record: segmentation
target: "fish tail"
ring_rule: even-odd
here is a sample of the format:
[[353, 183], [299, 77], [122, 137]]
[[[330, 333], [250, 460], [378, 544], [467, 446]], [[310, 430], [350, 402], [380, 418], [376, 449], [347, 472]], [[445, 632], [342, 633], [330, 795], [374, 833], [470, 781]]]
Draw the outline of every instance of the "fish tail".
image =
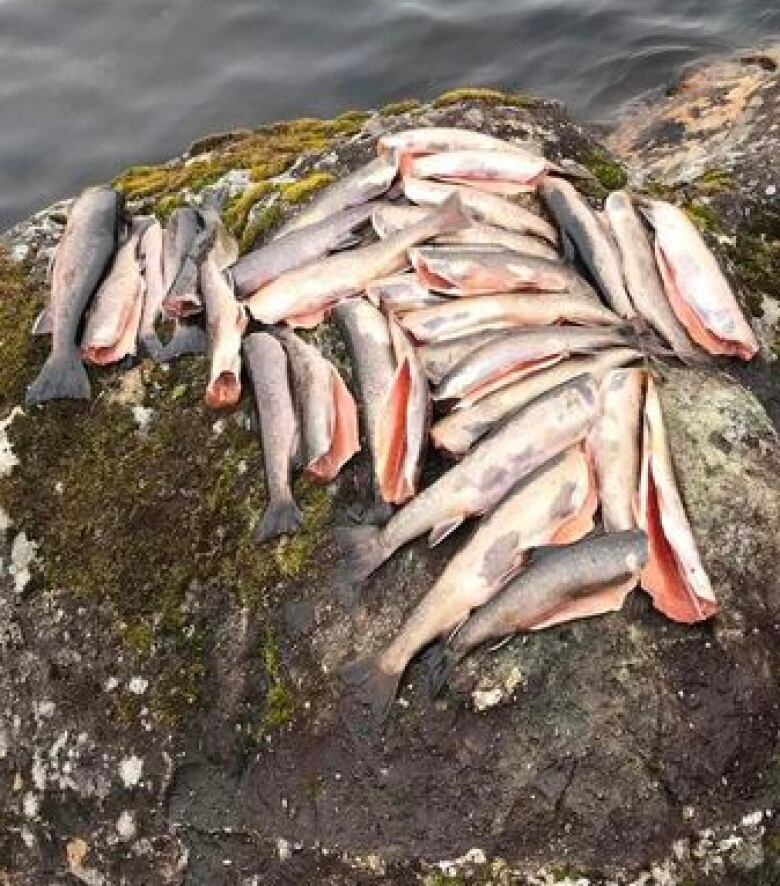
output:
[[340, 670], [341, 679], [350, 695], [362, 706], [369, 709], [376, 722], [382, 725], [387, 719], [393, 702], [396, 696], [401, 676], [401, 673], [389, 673], [382, 667], [378, 655], [370, 655], [348, 661]]
[[430, 692], [432, 697], [438, 696], [451, 677], [458, 662], [458, 658], [454, 650], [445, 642], [439, 642], [430, 649], [426, 656], [426, 661], [428, 669], [428, 680]]
[[28, 388], [25, 397], [25, 405], [30, 406], [56, 399], [90, 399], [90, 382], [83, 364], [76, 353], [59, 354], [51, 353], [36, 378]]
[[304, 520], [302, 513], [292, 498], [284, 498], [269, 503], [255, 531], [255, 539], [261, 543], [281, 535], [291, 535], [296, 533], [302, 528]]
[[381, 530], [378, 526], [341, 527], [336, 533], [336, 539], [344, 556], [344, 579], [349, 582], [362, 581], [378, 569], [391, 553], [382, 543]]
[[185, 355], [206, 353], [207, 347], [207, 337], [205, 331], [198, 325], [191, 323], [184, 323], [178, 322], [170, 341], [165, 345], [160, 345], [160, 362], [169, 362]]

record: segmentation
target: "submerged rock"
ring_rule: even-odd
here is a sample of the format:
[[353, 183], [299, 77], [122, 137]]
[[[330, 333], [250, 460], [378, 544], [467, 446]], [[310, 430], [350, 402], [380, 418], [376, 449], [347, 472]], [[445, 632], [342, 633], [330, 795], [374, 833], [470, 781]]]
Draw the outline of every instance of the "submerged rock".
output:
[[[713, 622], [691, 628], [667, 623], [637, 591], [623, 612], [515, 639], [495, 653], [480, 652], [461, 667], [451, 690], [437, 703], [426, 698], [424, 661], [412, 666], [384, 735], [375, 732], [346, 705], [336, 671], [346, 657], [373, 649], [395, 629], [464, 537], [463, 532], [431, 551], [422, 540], [398, 553], [359, 593], [339, 583], [329, 526], [346, 521], [355, 501], [368, 505], [369, 467], [363, 454], [331, 489], [298, 484], [307, 527], [303, 535], [258, 548], [249, 531], [264, 505], [259, 453], [247, 399], [219, 424], [202, 404], [205, 359], [193, 356], [166, 370], [142, 362], [129, 377], [113, 370], [96, 373], [92, 404], [54, 404], [4, 422], [0, 505], [5, 518], [0, 579], [0, 878], [11, 882], [196, 883], [428, 883], [679, 882], [746, 883], [778, 873], [777, 806], [780, 642], [780, 443], [767, 411], [777, 418], [780, 386], [767, 360], [737, 373], [668, 371], [662, 385], [663, 404], [683, 496], [723, 611]], [[225, 218], [247, 247], [327, 182], [367, 160], [380, 133], [424, 124], [469, 125], [497, 135], [540, 142], [551, 159], [570, 158], [591, 169], [594, 197], [632, 177], [688, 202], [752, 305], [774, 297], [763, 259], [774, 261], [775, 242], [749, 226], [775, 213], [774, 201], [749, 184], [748, 155], [737, 157], [716, 191], [686, 177], [684, 162], [669, 180], [658, 129], [637, 127], [633, 138], [614, 136], [621, 162], [555, 103], [483, 90], [462, 90], [427, 105], [400, 103], [372, 115], [348, 113], [332, 121], [296, 121], [202, 140], [185, 157], [160, 167], [135, 168], [118, 179], [136, 205], [162, 214], [223, 182], [231, 187]], [[28, 330], [43, 300], [45, 264], [62, 224], [60, 206], [7, 233], [0, 259], [0, 421], [11, 416], [46, 349]], [[348, 371], [339, 338], [327, 326], [315, 334], [324, 352]], [[766, 357], [774, 327], [767, 307], [763, 329]], [[753, 237], [762, 256], [745, 257], [744, 237]], [[25, 581], [19, 585], [20, 539], [25, 539]], [[755, 106], [728, 118], [737, 131]], [[663, 118], [675, 96], [651, 113]]]

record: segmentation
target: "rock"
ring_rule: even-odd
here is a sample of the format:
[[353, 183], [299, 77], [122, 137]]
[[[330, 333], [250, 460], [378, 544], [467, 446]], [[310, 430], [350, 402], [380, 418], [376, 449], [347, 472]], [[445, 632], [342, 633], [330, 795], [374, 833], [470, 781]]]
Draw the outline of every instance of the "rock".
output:
[[[341, 662], [386, 640], [464, 538], [463, 531], [430, 551], [422, 540], [400, 552], [357, 594], [340, 585], [330, 528], [367, 500], [368, 459], [357, 458], [331, 490], [298, 483], [307, 528], [301, 536], [257, 547], [249, 530], [264, 505], [259, 452], [247, 402], [218, 421], [201, 403], [206, 361], [191, 356], [164, 370], [141, 361], [131, 372], [95, 371], [93, 402], [14, 412], [47, 348], [28, 333], [43, 300], [45, 262], [61, 231], [62, 204], [3, 235], [4, 250], [27, 249], [22, 264], [0, 251], [0, 558], [30, 572], [22, 595], [15, 591], [20, 571], [0, 573], [0, 882], [179, 883], [410, 883], [414, 882], [571, 883], [757, 882], [777, 875], [780, 845], [774, 810], [778, 797], [780, 445], [769, 414], [777, 420], [780, 391], [771, 362], [725, 371], [667, 371], [660, 389], [681, 491], [723, 611], [711, 624], [688, 627], [667, 623], [637, 591], [623, 612], [514, 640], [494, 653], [482, 651], [464, 663], [442, 701], [427, 699], [424, 661], [412, 665], [384, 735], [373, 730], [347, 705], [338, 676]], [[225, 217], [245, 246], [274, 229], [318, 188], [368, 159], [381, 132], [428, 124], [468, 124], [507, 138], [538, 141], [553, 160], [571, 159], [591, 170], [590, 194], [597, 200], [626, 179], [686, 203], [756, 311], [767, 359], [772, 352], [775, 195], [768, 180], [775, 73], [766, 62], [721, 65], [719, 77], [689, 75], [681, 92], [621, 124], [610, 142], [620, 161], [555, 103], [485, 90], [459, 90], [427, 104], [400, 102], [373, 114], [350, 112], [330, 121], [296, 121], [206, 138], [169, 164], [129, 169], [119, 180], [134, 207], [166, 213], [222, 182], [232, 187]], [[692, 96], [714, 125], [695, 124], [684, 139], [673, 125]], [[318, 344], [350, 376], [342, 342], [326, 327], [314, 333]], [[729, 159], [728, 177], [701, 174], [706, 156]], [[432, 458], [429, 477], [444, 468]]]

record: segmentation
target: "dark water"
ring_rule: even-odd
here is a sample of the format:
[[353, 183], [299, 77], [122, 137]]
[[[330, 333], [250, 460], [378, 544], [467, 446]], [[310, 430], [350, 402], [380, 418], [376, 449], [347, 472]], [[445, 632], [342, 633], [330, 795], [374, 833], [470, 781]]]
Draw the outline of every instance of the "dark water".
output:
[[706, 54], [748, 46], [780, 31], [779, 0], [506, 0], [127, 0], [0, 0], [0, 229], [34, 209], [94, 181], [107, 179], [130, 163], [161, 160], [181, 151], [191, 140], [210, 131], [301, 115], [331, 115], [347, 107], [366, 107], [409, 96], [430, 96], [455, 85], [480, 84], [537, 92], [564, 100], [581, 119], [607, 119], [624, 101], [666, 83], [682, 65]]

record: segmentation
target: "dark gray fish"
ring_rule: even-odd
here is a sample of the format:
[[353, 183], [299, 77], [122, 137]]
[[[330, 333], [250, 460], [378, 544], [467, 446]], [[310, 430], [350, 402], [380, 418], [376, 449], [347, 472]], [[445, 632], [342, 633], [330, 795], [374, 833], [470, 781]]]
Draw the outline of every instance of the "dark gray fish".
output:
[[55, 399], [89, 399], [90, 385], [77, 348], [77, 336], [84, 313], [109, 266], [117, 246], [124, 202], [122, 196], [112, 188], [99, 187], [86, 190], [74, 203], [70, 211], [64, 233], [57, 249], [52, 275], [51, 315], [52, 321], [52, 347], [50, 355], [26, 393], [25, 404], [29, 406]]
[[610, 236], [583, 196], [567, 180], [546, 176], [537, 190], [564, 234], [574, 245], [580, 257], [590, 272], [607, 304], [625, 320], [634, 317], [636, 313], [625, 287], [617, 248]]
[[448, 641], [437, 652], [431, 660], [431, 687], [437, 693], [448, 680], [455, 666], [474, 649], [489, 641], [495, 641], [554, 622], [556, 614], [569, 603], [580, 601], [576, 617], [586, 617], [612, 610], [603, 605], [604, 595], [609, 595], [611, 586], [622, 585], [629, 581], [636, 581], [648, 555], [648, 541], [644, 531], [636, 529], [591, 538], [545, 553], [520, 572], [502, 591], [473, 613]]
[[262, 542], [281, 535], [296, 533], [303, 524], [303, 517], [293, 498], [291, 483], [292, 466], [298, 446], [298, 427], [290, 387], [286, 354], [281, 344], [270, 334], [259, 332], [248, 335], [243, 342], [243, 352], [253, 387], [260, 423], [268, 502], [265, 512], [255, 531], [257, 540]]
[[258, 248], [240, 258], [230, 270], [235, 285], [236, 297], [241, 298], [247, 297], [286, 271], [297, 268], [323, 257], [332, 251], [355, 244], [359, 241], [354, 232], [367, 223], [374, 208], [375, 203], [367, 203], [346, 209], [311, 225], [297, 229]]

